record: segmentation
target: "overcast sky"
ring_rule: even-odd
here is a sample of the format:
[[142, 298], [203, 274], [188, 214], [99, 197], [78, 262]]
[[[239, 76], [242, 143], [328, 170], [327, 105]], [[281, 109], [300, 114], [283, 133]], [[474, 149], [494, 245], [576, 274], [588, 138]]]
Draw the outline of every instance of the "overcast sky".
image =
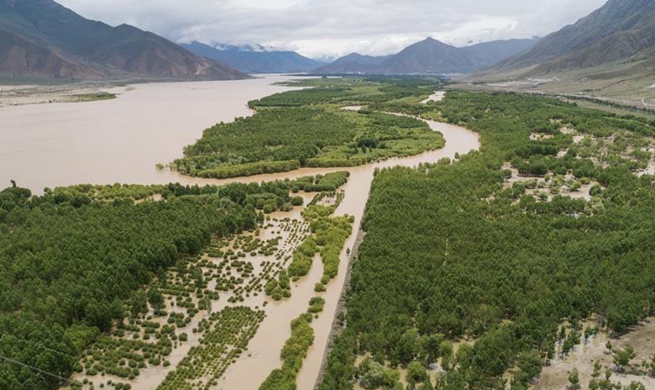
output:
[[603, 5], [606, 0], [341, 0], [57, 0], [62, 4], [90, 19], [100, 20], [112, 25], [127, 23], [158, 34], [177, 42], [199, 41], [207, 43], [256, 44], [294, 50], [311, 57], [344, 55], [354, 51], [375, 55], [395, 53], [406, 46], [430, 36], [458, 46], [489, 40], [543, 36], [575, 21]]

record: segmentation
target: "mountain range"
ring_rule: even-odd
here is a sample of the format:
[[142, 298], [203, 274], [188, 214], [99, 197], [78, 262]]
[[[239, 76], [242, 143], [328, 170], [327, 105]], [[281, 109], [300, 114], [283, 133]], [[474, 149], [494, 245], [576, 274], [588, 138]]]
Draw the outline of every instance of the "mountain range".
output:
[[339, 59], [333, 63], [317, 69], [313, 73], [324, 74], [440, 74], [469, 73], [490, 66], [505, 58], [516, 54], [529, 47], [539, 40], [537, 38], [487, 42], [461, 48], [449, 45], [429, 37], [422, 41], [411, 45], [394, 55], [382, 57], [365, 56], [353, 53]]
[[545, 74], [598, 66], [603, 64], [628, 60], [636, 62], [651, 57], [655, 50], [655, 3], [651, 0], [610, 0], [604, 6], [573, 24], [547, 36], [528, 50], [501, 62], [493, 69], [502, 70], [529, 69], [531, 74]]
[[541, 39], [521, 39], [481, 43], [464, 47], [457, 47], [429, 38], [409, 46], [394, 55], [376, 57], [352, 53], [329, 64], [308, 58], [292, 51], [282, 51], [258, 45], [238, 46], [195, 42], [179, 45], [157, 35], [126, 24], [113, 27], [101, 22], [89, 20], [51, 0], [0, 0], [0, 77], [25, 77], [32, 80], [57, 78], [71, 80], [116, 79], [170, 79], [183, 80], [247, 78], [249, 73], [285, 73], [306, 72], [321, 74], [473, 74], [468, 79], [478, 81], [533, 79], [541, 80], [544, 76], [562, 82], [552, 87], [572, 92], [580, 89], [605, 92], [610, 89], [624, 94], [628, 91], [652, 89], [655, 70], [655, 0], [609, 0], [604, 6], [576, 22]]
[[217, 44], [212, 46], [195, 41], [188, 44], [182, 44], [183, 47], [196, 54], [223, 63], [240, 71], [246, 73], [285, 73], [308, 72], [313, 70], [324, 64], [324, 63], [307, 58], [293, 51], [282, 51], [266, 48], [260, 45], [250, 46], [236, 46]]
[[195, 54], [159, 36], [125, 24], [115, 27], [85, 18], [51, 0], [0, 0], [0, 75], [15, 77], [25, 76], [32, 77], [74, 79], [129, 78], [153, 78], [193, 80], [200, 79], [241, 79], [249, 76], [225, 65]]

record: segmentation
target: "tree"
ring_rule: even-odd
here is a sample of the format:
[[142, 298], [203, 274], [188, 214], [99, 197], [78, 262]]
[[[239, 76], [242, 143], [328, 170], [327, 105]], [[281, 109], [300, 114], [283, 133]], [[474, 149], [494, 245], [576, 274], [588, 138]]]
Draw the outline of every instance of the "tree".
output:
[[632, 381], [629, 385], [624, 387], [624, 390], [646, 390], [646, 387], [640, 382]]
[[579, 378], [579, 373], [576, 367], [570, 373], [568, 377], [568, 380], [571, 385], [572, 388], [575, 389], [579, 388], [580, 379]]
[[383, 385], [385, 370], [384, 366], [378, 363], [367, 358], [362, 362], [358, 368], [358, 374], [360, 378], [360, 382], [363, 388], [368, 389], [376, 389]]
[[157, 287], [151, 287], [148, 292], [148, 301], [152, 307], [156, 310], [160, 309], [164, 307], [164, 298], [163, 296]]
[[440, 354], [440, 345], [443, 339], [443, 335], [434, 335], [430, 336], [423, 336], [420, 341], [420, 350], [419, 357], [422, 363], [426, 366], [428, 366], [433, 363], [439, 358]]
[[130, 302], [130, 310], [133, 317], [137, 317], [143, 313], [147, 313], [147, 299], [146, 295], [143, 291], [139, 291], [132, 294]]
[[420, 390], [434, 390], [434, 387], [431, 382], [429, 378], [427, 378], [423, 384], [419, 389]]
[[157, 278], [160, 285], [160, 286], [165, 287], [166, 287], [168, 283], [166, 271], [161, 267], [160, 267], [157, 272]]
[[396, 370], [386, 369], [384, 373], [383, 382], [383, 386], [388, 388], [392, 388], [393, 387], [399, 382], [400, 378], [400, 373]]
[[442, 357], [441, 365], [444, 370], [448, 371], [450, 368], [453, 356], [453, 349], [454, 351], [453, 342], [446, 340], [440, 343], [440, 354]]
[[401, 336], [396, 345], [396, 356], [398, 360], [401, 364], [406, 365], [413, 361], [417, 354], [419, 349], [419, 338], [418, 333], [414, 330], [409, 330]]
[[428, 375], [426, 369], [420, 362], [414, 361], [408, 364], [407, 371], [407, 378], [409, 383], [418, 383], [423, 382], [428, 379]]
[[600, 371], [602, 367], [599, 360], [596, 360], [594, 363], [594, 369], [592, 375], [593, 378], [598, 378], [600, 375]]
[[617, 366], [620, 371], [622, 371], [631, 363], [629, 362], [637, 356], [632, 346], [627, 345], [624, 349], [615, 350], [613, 357], [614, 364]]

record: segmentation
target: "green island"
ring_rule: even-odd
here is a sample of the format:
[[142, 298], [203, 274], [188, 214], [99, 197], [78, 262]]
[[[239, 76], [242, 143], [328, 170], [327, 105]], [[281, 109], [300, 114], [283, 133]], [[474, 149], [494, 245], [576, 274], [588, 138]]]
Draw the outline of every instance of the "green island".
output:
[[116, 99], [117, 95], [113, 93], [105, 92], [99, 92], [95, 93], [91, 93], [77, 94], [71, 96], [72, 102], [91, 102], [96, 101], [111, 100]]
[[[655, 122], [631, 115], [619, 116], [547, 98], [506, 93], [474, 93], [453, 91], [441, 102], [424, 105], [375, 105], [370, 109], [395, 110], [428, 118], [438, 118], [480, 132], [482, 148], [453, 162], [423, 165], [417, 169], [397, 168], [382, 170], [375, 177], [363, 224], [366, 235], [353, 269], [347, 296], [347, 312], [340, 314], [345, 325], [332, 348], [319, 390], [379, 389], [529, 389], [535, 384], [533, 380], [555, 360], [561, 361], [601, 333], [618, 338], [655, 313], [653, 238], [655, 234], [655, 176], [647, 169], [653, 157]], [[646, 362], [632, 361], [636, 355], [632, 346], [614, 347], [607, 343], [607, 364], [582, 362], [569, 373], [567, 385], [578, 389], [580, 381], [578, 370], [594, 364], [588, 389], [645, 389], [638, 379], [653, 372], [654, 355], [640, 355]], [[621, 385], [612, 381], [615, 370], [636, 374], [634, 383]]]
[[428, 96], [437, 84], [436, 80], [416, 82], [416, 80], [396, 79], [365, 80], [361, 79], [319, 79], [297, 82], [290, 85], [312, 89], [277, 94], [248, 103], [257, 112], [251, 117], [237, 119], [231, 123], [222, 123], [205, 130], [201, 139], [184, 149], [184, 158], [176, 160], [168, 165], [173, 169], [188, 175], [209, 178], [224, 178], [290, 171], [304, 167], [350, 167], [395, 157], [404, 157], [443, 147], [444, 141], [441, 135], [430, 130], [427, 124], [417, 119], [374, 111], [361, 110], [357, 111], [342, 109], [372, 102], [395, 104], [404, 102], [415, 103]]

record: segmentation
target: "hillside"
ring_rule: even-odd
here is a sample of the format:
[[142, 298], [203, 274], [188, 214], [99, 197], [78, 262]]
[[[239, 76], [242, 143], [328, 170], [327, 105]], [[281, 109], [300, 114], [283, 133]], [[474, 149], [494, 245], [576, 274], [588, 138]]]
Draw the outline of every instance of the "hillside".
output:
[[373, 66], [379, 65], [391, 56], [373, 56], [363, 55], [356, 53], [351, 53], [315, 70], [316, 73], [323, 74], [356, 74], [369, 72]]
[[76, 78], [95, 78], [102, 77], [102, 72], [83, 63], [78, 59], [62, 51], [32, 42], [11, 31], [7, 31], [0, 27], [0, 73], [14, 77], [29, 75], [36, 77]]
[[498, 41], [483, 43], [462, 48], [449, 45], [432, 38], [428, 38], [422, 41], [409, 46], [395, 55], [383, 57], [364, 56], [356, 53], [343, 57], [333, 63], [315, 70], [320, 74], [346, 74], [350, 73], [363, 74], [442, 74], [469, 73], [491, 65], [532, 45], [537, 39]]
[[653, 87], [655, 67], [650, 59], [655, 55], [655, 2], [647, 0], [610, 0], [602, 7], [577, 21], [547, 36], [528, 49], [493, 66], [469, 78], [467, 82], [476, 80], [476, 85], [489, 84], [493, 87], [512, 90], [537, 90], [541, 92], [574, 95], [605, 100], [624, 105], [634, 105], [649, 108], [655, 107], [655, 96]]
[[461, 48], [461, 51], [465, 52], [473, 62], [477, 68], [485, 68], [493, 65], [503, 60], [515, 55], [532, 46], [539, 41], [539, 38], [534, 38], [530, 39], [516, 39], [495, 41], [479, 43]]
[[97, 79], [114, 77], [131, 78], [216, 79], [239, 79], [248, 76], [217, 62], [198, 56], [161, 37], [128, 25], [112, 27], [101, 22], [91, 21], [51, 0], [0, 0], [0, 75], [13, 76], [76, 79]]
[[292, 51], [270, 51], [260, 47], [241, 47], [217, 45], [216, 47], [193, 41], [195, 42], [181, 45], [188, 50], [198, 55], [223, 63], [240, 71], [246, 73], [281, 73], [304, 72], [312, 71], [323, 64]]
[[514, 57], [508, 59], [494, 69], [501, 70], [512, 70], [536, 66], [530, 73], [537, 74], [544, 74], [593, 67], [616, 61], [624, 61], [640, 54], [647, 55], [642, 51], [653, 48], [655, 41], [655, 2], [648, 0], [610, 0], [604, 6], [573, 24], [547, 36], [534, 46]]

